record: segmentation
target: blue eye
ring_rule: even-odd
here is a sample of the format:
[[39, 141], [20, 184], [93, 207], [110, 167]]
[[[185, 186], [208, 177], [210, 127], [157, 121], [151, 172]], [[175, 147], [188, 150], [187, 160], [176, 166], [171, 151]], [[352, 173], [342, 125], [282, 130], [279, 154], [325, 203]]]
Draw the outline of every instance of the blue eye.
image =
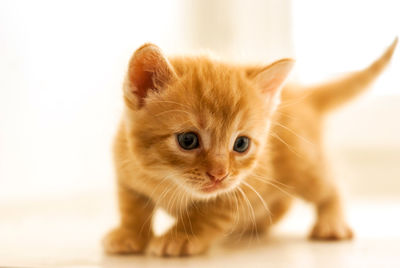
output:
[[250, 140], [249, 138], [244, 136], [239, 136], [235, 141], [234, 145], [233, 150], [240, 153], [244, 153], [248, 148], [250, 144]]
[[191, 150], [195, 149], [199, 147], [199, 140], [197, 134], [193, 132], [184, 132], [186, 133], [181, 133], [177, 135], [177, 139], [179, 144], [183, 149], [187, 150]]

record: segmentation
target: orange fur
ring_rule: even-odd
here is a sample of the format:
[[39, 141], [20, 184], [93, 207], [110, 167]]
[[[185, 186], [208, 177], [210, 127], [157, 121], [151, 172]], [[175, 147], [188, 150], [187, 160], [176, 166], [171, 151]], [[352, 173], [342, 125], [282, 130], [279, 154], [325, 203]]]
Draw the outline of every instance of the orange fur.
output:
[[[147, 44], [138, 49], [132, 57], [124, 87], [125, 111], [115, 141], [114, 151], [121, 219], [120, 225], [104, 238], [104, 248], [109, 253], [140, 253], [147, 249], [150, 253], [161, 256], [193, 255], [204, 252], [212, 242], [228, 233], [260, 233], [282, 217], [289, 207], [294, 195], [315, 204], [318, 218], [310, 236], [315, 239], [350, 239], [353, 233], [344, 220], [339, 193], [325, 164], [322, 148], [321, 125], [326, 111], [346, 101], [363, 90], [383, 69], [388, 63], [396, 44], [396, 40], [383, 56], [366, 69], [334, 82], [298, 90], [299, 86], [289, 85], [283, 86], [293, 64], [293, 60], [285, 59], [265, 67], [231, 65], [214, 61], [206, 57], [186, 57], [166, 59], [156, 45]], [[151, 225], [153, 212], [159, 206], [177, 218], [176, 224], [163, 236], [157, 237], [153, 235]], [[181, 149], [178, 143], [177, 133], [196, 132], [199, 138], [199, 147], [192, 150]], [[250, 147], [242, 153], [233, 150], [233, 144], [238, 136], [250, 137]]]

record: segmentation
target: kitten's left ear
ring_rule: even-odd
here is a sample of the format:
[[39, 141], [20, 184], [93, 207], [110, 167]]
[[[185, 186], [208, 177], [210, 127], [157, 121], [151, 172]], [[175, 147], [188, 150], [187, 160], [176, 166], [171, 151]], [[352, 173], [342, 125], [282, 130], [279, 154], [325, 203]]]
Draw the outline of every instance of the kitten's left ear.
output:
[[124, 93], [126, 104], [133, 109], [139, 109], [145, 105], [145, 100], [150, 92], [158, 92], [164, 89], [168, 83], [172, 81], [176, 76], [172, 66], [167, 59], [162, 53], [158, 46], [148, 43], [136, 50], [129, 63], [128, 71], [124, 86]]
[[248, 70], [249, 75], [253, 77], [252, 78], [256, 85], [266, 97], [270, 100], [275, 100], [279, 98], [280, 92], [290, 73], [292, 69], [294, 64], [294, 60], [290, 59], [282, 59], [273, 63], [268, 66], [258, 70], [254, 69], [252, 70]]

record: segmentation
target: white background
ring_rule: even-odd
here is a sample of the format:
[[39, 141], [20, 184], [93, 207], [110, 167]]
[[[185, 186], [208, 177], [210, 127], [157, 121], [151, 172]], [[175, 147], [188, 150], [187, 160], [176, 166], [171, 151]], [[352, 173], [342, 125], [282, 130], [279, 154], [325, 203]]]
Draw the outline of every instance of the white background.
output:
[[[363, 67], [377, 57], [400, 32], [400, 1], [293, 1], [292, 5], [287, 1], [112, 1], [21, 1], [1, 0], [0, 5], [0, 201], [27, 200], [105, 189], [114, 185], [110, 151], [112, 138], [122, 109], [121, 84], [127, 62], [134, 49], [148, 41], [158, 44], [167, 54], [176, 54], [203, 49], [212, 49], [225, 60], [267, 62], [278, 57], [293, 56], [297, 59], [296, 79], [306, 82], [317, 81], [336, 73]], [[376, 150], [396, 150], [390, 155], [399, 156], [400, 149], [399, 96], [400, 57], [397, 51], [389, 69], [370, 92], [358, 102], [338, 114], [328, 126], [328, 145], [336, 149], [350, 150], [357, 148]]]

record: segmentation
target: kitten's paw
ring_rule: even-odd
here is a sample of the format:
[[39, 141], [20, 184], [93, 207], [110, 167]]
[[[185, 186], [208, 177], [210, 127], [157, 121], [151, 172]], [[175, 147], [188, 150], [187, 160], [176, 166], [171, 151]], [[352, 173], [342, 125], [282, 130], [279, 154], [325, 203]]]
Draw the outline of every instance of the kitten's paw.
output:
[[143, 238], [138, 236], [137, 232], [135, 232], [129, 229], [119, 227], [109, 232], [104, 238], [103, 241], [103, 246], [106, 253], [111, 254], [134, 254], [143, 253], [145, 249], [148, 239]]
[[200, 254], [206, 251], [209, 245], [194, 237], [189, 235], [183, 234], [174, 234], [170, 233], [172, 234], [167, 234], [160, 237], [154, 237], [151, 241], [148, 247], [148, 252], [153, 255], [167, 257], [188, 256]]
[[353, 238], [353, 234], [352, 230], [343, 219], [337, 219], [327, 218], [325, 219], [319, 219], [311, 231], [310, 238], [316, 240], [344, 240]]

